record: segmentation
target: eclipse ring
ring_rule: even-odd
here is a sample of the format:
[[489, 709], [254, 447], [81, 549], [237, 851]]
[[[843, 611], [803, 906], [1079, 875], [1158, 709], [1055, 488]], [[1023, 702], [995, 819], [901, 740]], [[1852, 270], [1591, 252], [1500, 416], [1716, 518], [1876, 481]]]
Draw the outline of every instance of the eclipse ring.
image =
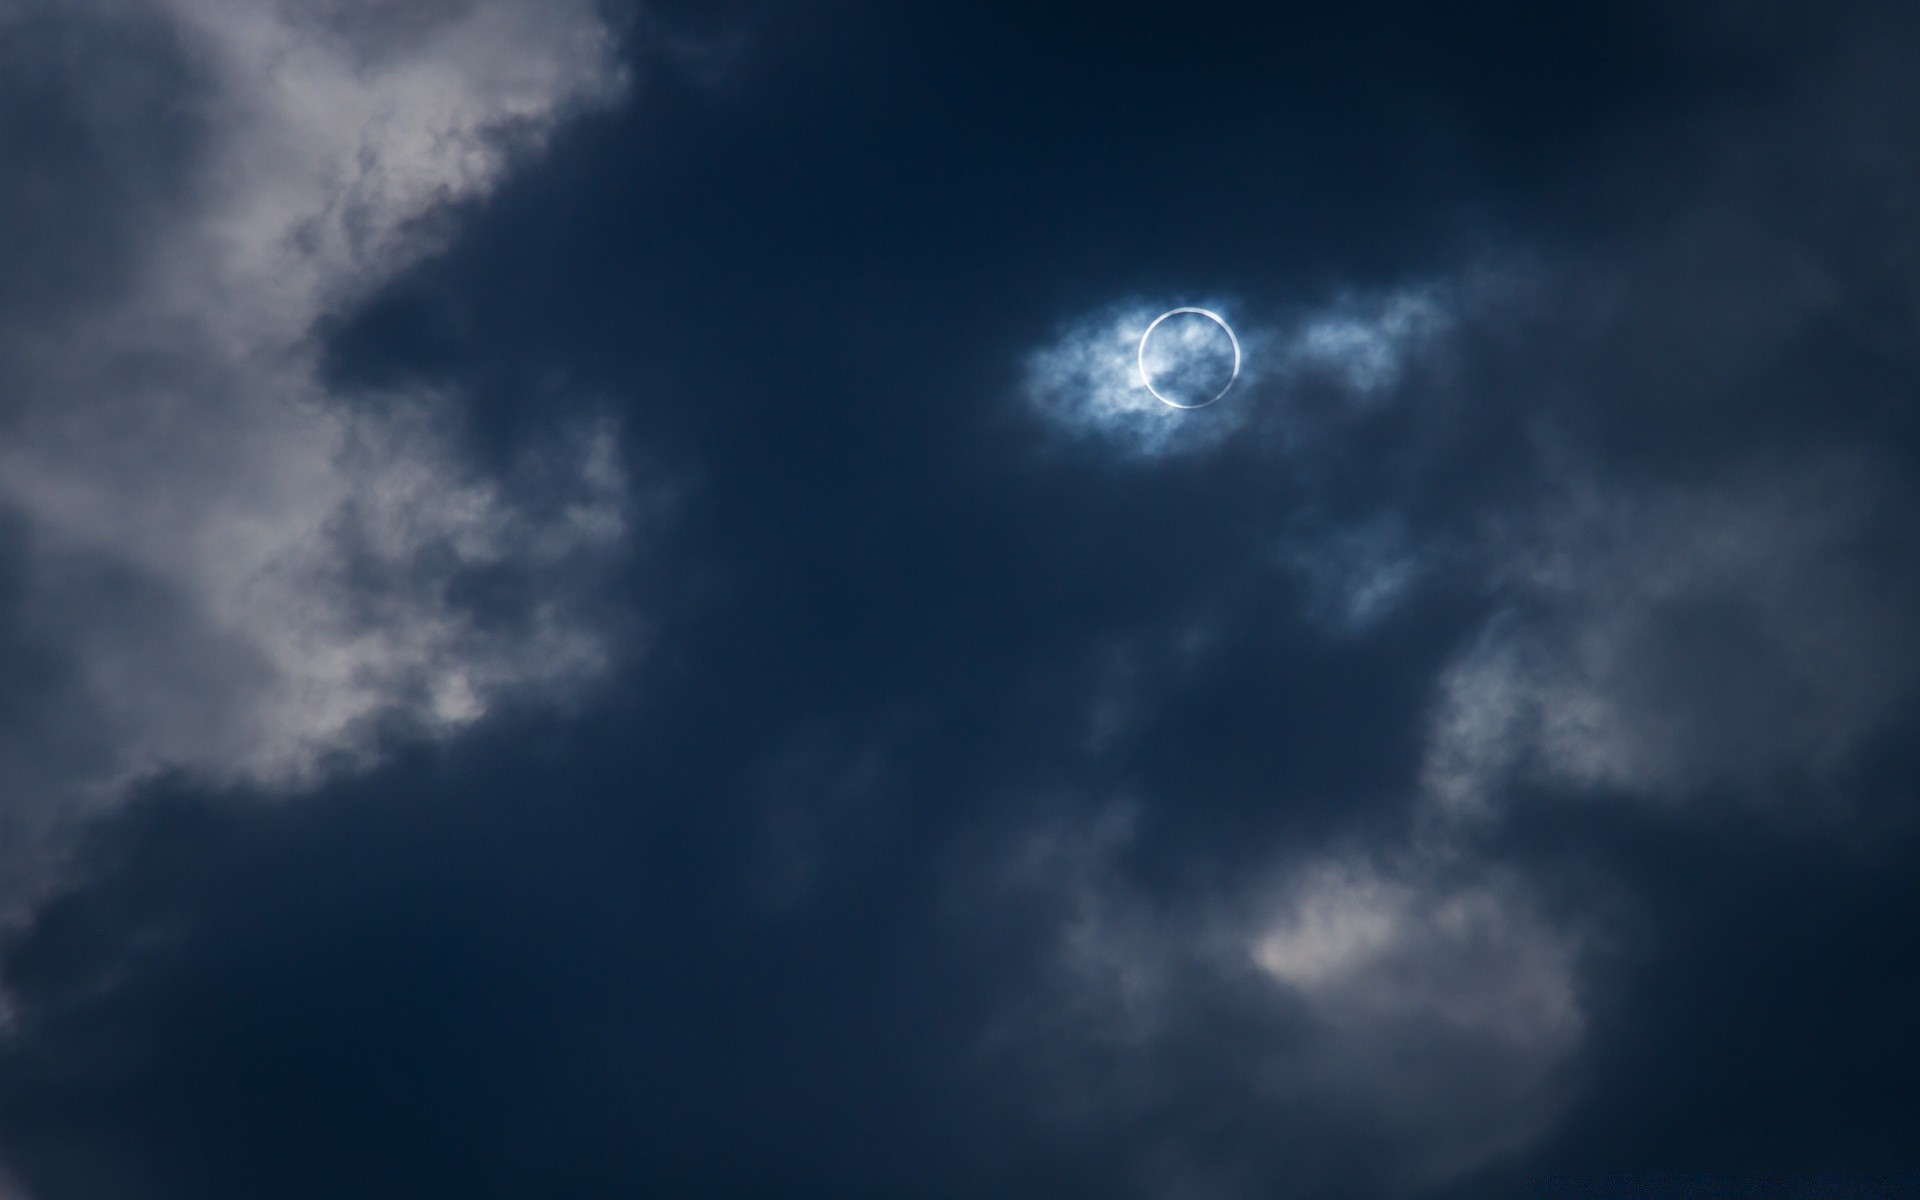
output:
[[[1197, 409], [1217, 401], [1230, 390], [1241, 369], [1241, 348], [1236, 336], [1227, 322], [1217, 313], [1199, 307], [1179, 307], [1162, 314], [1149, 325], [1140, 340], [1137, 359], [1142, 384], [1158, 399], [1169, 406], [1182, 409]], [[1226, 384], [1214, 395], [1197, 403], [1183, 404], [1159, 392], [1152, 384], [1145, 365], [1145, 352], [1147, 341], [1155, 329], [1168, 318], [1182, 314], [1196, 314], [1210, 319], [1226, 333], [1233, 348], [1233, 370]]]

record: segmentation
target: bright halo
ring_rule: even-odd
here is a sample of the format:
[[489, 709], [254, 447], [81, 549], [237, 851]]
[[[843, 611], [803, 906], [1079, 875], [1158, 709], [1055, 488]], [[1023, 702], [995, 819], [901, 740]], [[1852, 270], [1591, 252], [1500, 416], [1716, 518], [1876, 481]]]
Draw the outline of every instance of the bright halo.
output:
[[[1233, 329], [1218, 313], [1198, 307], [1180, 307], [1161, 314], [1147, 328], [1141, 337], [1137, 353], [1138, 368], [1141, 382], [1154, 397], [1172, 407], [1188, 410], [1208, 406], [1223, 397], [1236, 381], [1241, 368], [1241, 348]], [[1232, 347], [1233, 359], [1232, 372], [1225, 384], [1213, 395], [1196, 403], [1182, 403], [1164, 394], [1154, 387], [1146, 367], [1146, 350], [1148, 340], [1159, 325], [1170, 318], [1182, 314], [1195, 314], [1211, 320], [1226, 334]]]

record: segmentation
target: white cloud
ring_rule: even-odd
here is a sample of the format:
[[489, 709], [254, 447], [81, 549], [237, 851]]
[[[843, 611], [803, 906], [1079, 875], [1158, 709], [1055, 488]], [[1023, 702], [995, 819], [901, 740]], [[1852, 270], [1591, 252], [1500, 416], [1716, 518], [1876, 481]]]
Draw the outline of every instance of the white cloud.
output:
[[[1215, 445], [1245, 422], [1245, 406], [1225, 400], [1197, 410], [1178, 409], [1160, 401], [1147, 389], [1139, 375], [1139, 346], [1149, 326], [1165, 308], [1134, 301], [1086, 319], [1068, 328], [1056, 342], [1030, 356], [1023, 385], [1028, 399], [1047, 421], [1071, 435], [1104, 441], [1132, 456], [1152, 457], [1189, 452]], [[1257, 374], [1253, 347], [1242, 337], [1248, 360], [1232, 398], [1238, 401]], [[1231, 310], [1215, 303], [1206, 306], [1233, 321]]]
[[[1431, 349], [1452, 325], [1463, 289], [1426, 284], [1366, 294], [1348, 294], [1289, 319], [1259, 321], [1218, 300], [1196, 305], [1222, 314], [1235, 330], [1243, 351], [1242, 371], [1234, 386], [1219, 402], [1196, 409], [1179, 409], [1159, 401], [1140, 378], [1140, 341], [1154, 319], [1169, 307], [1132, 300], [1069, 325], [1056, 340], [1028, 356], [1022, 388], [1029, 404], [1051, 427], [1069, 437], [1100, 442], [1131, 458], [1152, 459], [1204, 451], [1217, 446], [1256, 420], [1289, 425], [1299, 418], [1286, 407], [1294, 389], [1331, 386], [1347, 405], [1363, 408], [1393, 392], [1418, 356]], [[1276, 402], [1279, 413], [1261, 411]]]
[[[149, 6], [88, 8], [85, 20], [160, 22], [204, 87], [152, 120], [193, 123], [182, 197], [154, 207], [110, 287], [68, 311], [8, 313], [0, 330], [11, 396], [0, 416], [0, 512], [20, 531], [13, 635], [48, 663], [49, 680], [29, 726], [9, 729], [8, 862], [16, 891], [48, 829], [151, 771], [177, 768], [211, 780], [297, 787], [333, 763], [365, 760], [379, 721], [440, 735], [471, 724], [507, 695], [562, 695], [607, 665], [608, 632], [578, 609], [565, 581], [620, 552], [632, 508], [613, 428], [590, 420], [528, 458], [514, 477], [488, 478], [461, 453], [455, 400], [426, 390], [372, 398], [334, 395], [317, 371], [316, 326], [434, 246], [435, 218], [487, 192], [569, 112], [616, 98], [624, 84], [609, 30], [589, 0], [473, 0], [399, 8], [340, 0], [157, 0]], [[511, 613], [481, 613], [456, 595], [464, 580], [500, 572], [538, 575], [536, 598]], [[78, 96], [95, 81], [75, 76], [60, 85]]]

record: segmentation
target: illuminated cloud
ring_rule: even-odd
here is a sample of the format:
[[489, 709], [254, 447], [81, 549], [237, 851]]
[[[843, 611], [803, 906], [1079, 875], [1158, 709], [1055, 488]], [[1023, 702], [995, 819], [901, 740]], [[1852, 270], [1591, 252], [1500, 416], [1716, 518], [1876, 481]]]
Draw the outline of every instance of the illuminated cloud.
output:
[[[1190, 452], [1218, 444], [1246, 421], [1245, 388], [1256, 376], [1257, 357], [1249, 347], [1243, 375], [1230, 403], [1225, 401], [1197, 410], [1182, 410], [1162, 402], [1143, 384], [1139, 367], [1140, 343], [1148, 328], [1167, 307], [1133, 302], [1084, 320], [1067, 329], [1056, 342], [1032, 355], [1026, 366], [1024, 387], [1028, 400], [1047, 421], [1072, 436], [1098, 440], [1132, 456], [1151, 457]], [[1232, 321], [1231, 310], [1219, 305], [1203, 305], [1221, 313]]]
[[[1219, 300], [1193, 305], [1221, 314], [1234, 329], [1243, 350], [1240, 377], [1219, 402], [1193, 410], [1162, 403], [1143, 383], [1140, 369], [1141, 337], [1169, 306], [1133, 300], [1077, 321], [1027, 359], [1021, 387], [1028, 403], [1059, 435], [1103, 444], [1130, 458], [1152, 459], [1207, 451], [1254, 423], [1289, 423], [1292, 392], [1301, 387], [1331, 388], [1348, 404], [1362, 407], [1393, 392], [1413, 365], [1452, 325], [1458, 290], [1426, 284], [1372, 295], [1347, 295], [1288, 320], [1258, 321]], [[1197, 389], [1210, 394], [1219, 384], [1216, 355], [1194, 352], [1183, 360], [1185, 370], [1213, 386]], [[1193, 351], [1213, 336], [1210, 326], [1197, 322], [1181, 332]], [[1177, 353], [1181, 348], [1148, 347], [1151, 354]]]

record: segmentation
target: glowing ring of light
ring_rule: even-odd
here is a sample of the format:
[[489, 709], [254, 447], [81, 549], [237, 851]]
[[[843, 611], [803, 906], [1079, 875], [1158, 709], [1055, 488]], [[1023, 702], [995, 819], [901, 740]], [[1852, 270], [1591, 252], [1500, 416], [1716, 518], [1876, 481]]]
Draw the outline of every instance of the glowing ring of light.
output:
[[[1241, 368], [1241, 348], [1236, 336], [1227, 322], [1217, 313], [1199, 307], [1180, 307], [1162, 314], [1151, 323], [1141, 337], [1137, 355], [1138, 367], [1142, 384], [1158, 399], [1169, 406], [1181, 409], [1195, 409], [1212, 404], [1224, 396], [1236, 381]], [[1144, 361], [1146, 342], [1156, 327], [1170, 317], [1189, 313], [1203, 316], [1215, 322], [1227, 334], [1233, 349], [1233, 371], [1227, 383], [1213, 396], [1196, 404], [1182, 404], [1167, 397], [1154, 388], [1148, 376]]]

